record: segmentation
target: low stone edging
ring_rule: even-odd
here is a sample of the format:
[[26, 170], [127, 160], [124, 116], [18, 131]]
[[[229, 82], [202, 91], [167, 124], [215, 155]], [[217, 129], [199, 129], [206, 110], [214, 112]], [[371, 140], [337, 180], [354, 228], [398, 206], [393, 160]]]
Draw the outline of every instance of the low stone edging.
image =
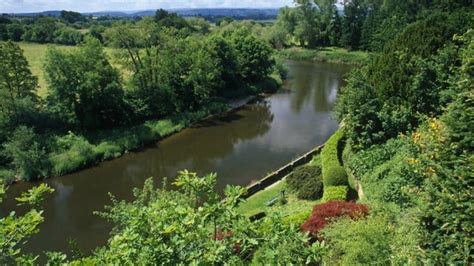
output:
[[267, 175], [261, 179], [257, 182], [250, 185], [246, 187], [248, 193], [244, 195], [243, 198], [248, 198], [260, 191], [261, 191], [279, 181], [284, 177], [290, 173], [297, 167], [305, 164], [311, 161], [314, 155], [319, 154], [321, 150], [324, 146], [324, 144], [315, 148], [301, 156], [275, 171]]

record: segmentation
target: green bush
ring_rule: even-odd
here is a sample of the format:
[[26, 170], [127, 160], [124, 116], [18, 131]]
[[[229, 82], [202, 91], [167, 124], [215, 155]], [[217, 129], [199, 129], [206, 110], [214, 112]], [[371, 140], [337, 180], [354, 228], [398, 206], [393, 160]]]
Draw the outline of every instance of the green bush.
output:
[[300, 226], [308, 219], [312, 212], [312, 209], [309, 209], [295, 214], [293, 214], [284, 218], [284, 222], [288, 224], [292, 224], [298, 226]]
[[394, 236], [393, 231], [393, 227], [389, 224], [387, 220], [381, 217], [369, 217], [371, 218], [358, 220], [342, 219], [328, 225], [323, 231], [323, 235], [329, 246], [328, 252], [324, 257], [324, 262], [330, 265], [385, 265], [390, 264], [391, 252], [391, 240]]
[[3, 146], [5, 155], [11, 160], [11, 163], [16, 175], [22, 179], [28, 181], [38, 179], [46, 176], [49, 168], [49, 162], [45, 157], [46, 152], [43, 146], [39, 142], [39, 138], [32, 129], [25, 126], [19, 126], [12, 134], [12, 135]]
[[296, 168], [293, 172], [289, 174], [286, 180], [288, 185], [289, 189], [295, 192], [300, 199], [314, 200], [322, 197], [323, 187], [321, 176], [321, 168], [317, 166], [313, 166], [308, 164]]
[[324, 188], [323, 201], [326, 202], [334, 200], [346, 200], [348, 191], [348, 187], [346, 186], [330, 186]]
[[323, 182], [325, 187], [334, 186], [348, 186], [348, 179], [345, 170], [341, 165], [339, 161], [338, 148], [339, 150], [339, 144], [344, 135], [344, 130], [340, 129], [335, 132], [327, 142], [321, 152], [322, 164], [322, 168]]
[[100, 156], [95, 150], [93, 145], [88, 142], [84, 137], [78, 136], [71, 132], [69, 134], [61, 137], [56, 137], [56, 144], [58, 148], [57, 152], [50, 154], [50, 160], [53, 166], [53, 175], [62, 175], [85, 167], [93, 163], [97, 162]]
[[297, 192], [297, 196], [299, 199], [312, 200], [320, 199], [322, 197], [323, 193], [323, 185], [322, 180], [320, 175], [311, 178], [307, 180], [304, 184]]

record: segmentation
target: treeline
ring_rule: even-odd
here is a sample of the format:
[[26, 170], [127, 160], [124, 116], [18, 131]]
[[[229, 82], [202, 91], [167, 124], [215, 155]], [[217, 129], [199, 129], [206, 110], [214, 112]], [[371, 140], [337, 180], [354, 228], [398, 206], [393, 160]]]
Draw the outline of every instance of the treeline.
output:
[[[5, 15], [0, 16], [0, 41], [5, 41], [10, 40], [16, 42], [23, 41], [37, 43], [53, 43], [65, 45], [77, 45], [83, 42], [85, 38], [91, 36], [97, 38], [102, 41], [102, 35], [106, 29], [112, 26], [112, 24], [118, 21], [140, 21], [141, 17], [131, 18], [101, 17], [93, 19], [89, 16], [84, 16], [79, 13], [71, 11], [61, 11], [59, 16], [18, 17]], [[197, 32], [208, 33], [211, 26], [207, 21], [202, 18], [192, 18], [186, 19], [174, 13], [170, 13], [161, 9], [155, 14], [155, 20], [159, 21], [160, 26], [167, 27], [173, 27], [179, 29], [186, 28], [191, 32]]]
[[[347, 79], [347, 84], [338, 97], [336, 109], [340, 121], [345, 124], [346, 147], [341, 153], [347, 171], [361, 182], [364, 194], [363, 201], [369, 205], [372, 214], [366, 219], [357, 221], [339, 221], [323, 234], [330, 244], [329, 264], [471, 264], [473, 259], [474, 233], [473, 214], [474, 186], [472, 168], [474, 145], [473, 57], [474, 53], [473, 8], [467, 1], [429, 1], [426, 7], [414, 9], [409, 5], [403, 9], [393, 8], [379, 26], [386, 27], [390, 39], [366, 66], [354, 70]], [[415, 16], [416, 21], [399, 30], [399, 13]], [[401, 25], [407, 22], [411, 16], [407, 16]], [[401, 31], [393, 36], [391, 31]]]
[[433, 7], [439, 9], [447, 10], [460, 7], [470, 7], [473, 2], [468, 0], [456, 1], [449, 1], [433, 0], [429, 1], [365, 0], [358, 0], [344, 1], [338, 4], [333, 0], [295, 0], [296, 7], [292, 8], [287, 7], [281, 9], [276, 24], [271, 28], [267, 38], [274, 47], [288, 47], [296, 44], [304, 47], [311, 48], [330, 46], [337, 46], [357, 50], [381, 51], [385, 43], [391, 40], [409, 24], [429, 15]]
[[[237, 29], [224, 33], [202, 34], [166, 21], [170, 17], [159, 10], [156, 17], [148, 17], [136, 22], [118, 22], [104, 31], [103, 40], [114, 49], [114, 64], [109, 60], [99, 39], [90, 37], [74, 50], [66, 52], [54, 47], [49, 48], [45, 61], [44, 70], [48, 86], [47, 96], [43, 99], [36, 95], [37, 79], [31, 72], [19, 46], [12, 42], [0, 42], [0, 130], [0, 138], [3, 148], [0, 158], [2, 178], [31, 180], [51, 175], [60, 175], [98, 161], [119, 155], [125, 151], [155, 140], [173, 128], [180, 128], [191, 121], [222, 108], [226, 99], [258, 93], [263, 90], [272, 91], [278, 87], [279, 75], [272, 57], [272, 49], [264, 42], [258, 39], [244, 29]], [[130, 136], [107, 136], [103, 138], [97, 137], [97, 130], [109, 130], [120, 126]], [[142, 123], [148, 120], [161, 120], [173, 117], [172, 121], [164, 124]], [[138, 130], [135, 125], [143, 125]]]

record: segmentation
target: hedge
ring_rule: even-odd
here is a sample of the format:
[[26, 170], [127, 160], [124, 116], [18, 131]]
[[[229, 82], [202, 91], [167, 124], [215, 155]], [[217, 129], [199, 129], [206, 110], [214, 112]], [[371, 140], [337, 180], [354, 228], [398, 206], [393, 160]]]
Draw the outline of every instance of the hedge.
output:
[[338, 152], [338, 148], [340, 140], [344, 137], [344, 133], [343, 129], [340, 129], [335, 132], [327, 142], [321, 152], [322, 162], [322, 171], [324, 187], [335, 186], [348, 186], [348, 178], [345, 169], [341, 165], [339, 161]]
[[323, 197], [323, 202], [327, 202], [333, 200], [343, 200], [343, 201], [347, 199], [348, 189], [348, 187], [346, 186], [328, 186], [330, 187], [325, 187]]

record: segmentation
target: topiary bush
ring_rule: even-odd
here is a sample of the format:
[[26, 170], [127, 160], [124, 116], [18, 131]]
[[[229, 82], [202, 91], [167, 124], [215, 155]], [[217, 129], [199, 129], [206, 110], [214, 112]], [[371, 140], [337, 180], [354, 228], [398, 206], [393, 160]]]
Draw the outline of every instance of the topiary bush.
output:
[[297, 196], [299, 199], [312, 200], [320, 199], [323, 195], [323, 184], [322, 179], [320, 175], [316, 176], [314, 176], [308, 179], [303, 186], [299, 188], [297, 192]]
[[327, 202], [333, 200], [345, 201], [347, 198], [348, 191], [348, 187], [346, 186], [328, 186], [330, 187], [325, 187], [323, 195], [323, 202]]
[[348, 186], [348, 178], [344, 168], [341, 165], [339, 160], [338, 149], [339, 144], [344, 135], [344, 130], [340, 129], [335, 132], [327, 142], [321, 152], [322, 164], [322, 172], [324, 187], [335, 186]]
[[287, 184], [290, 190], [296, 192], [298, 198], [303, 199], [309, 200], [313, 200], [318, 199], [322, 197], [323, 189], [321, 174], [322, 170], [321, 167], [308, 164], [296, 168], [293, 172], [288, 175], [286, 179]]
[[301, 227], [302, 230], [310, 233], [312, 236], [317, 237], [320, 232], [326, 225], [336, 218], [342, 217], [346, 217], [355, 220], [365, 217], [369, 214], [369, 210], [367, 206], [363, 204], [358, 204], [353, 202], [337, 201], [331, 201], [326, 203], [315, 205], [311, 215]]

